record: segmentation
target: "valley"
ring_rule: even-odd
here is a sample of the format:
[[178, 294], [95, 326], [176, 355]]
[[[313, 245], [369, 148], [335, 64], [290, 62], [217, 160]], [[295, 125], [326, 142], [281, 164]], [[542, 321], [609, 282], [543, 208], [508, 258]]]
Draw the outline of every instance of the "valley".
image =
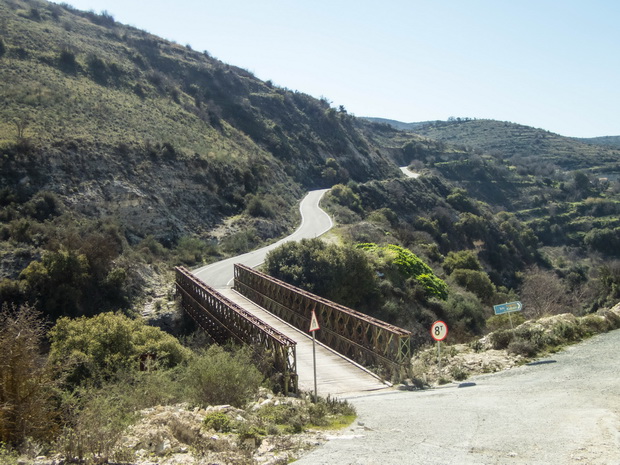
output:
[[[615, 134], [582, 140], [511, 122], [470, 118], [412, 123], [357, 117], [331, 102], [257, 78], [252, 72], [115, 20], [107, 13], [86, 12], [42, 0], [0, 0], [0, 353], [20, 355], [2, 358], [0, 373], [0, 460], [16, 460], [15, 451], [26, 449], [93, 462], [129, 462], [138, 450], [117, 447], [120, 436], [149, 409], [195, 408], [203, 414], [216, 404], [255, 405], [258, 414], [233, 411], [213, 419], [223, 437], [251, 464], [262, 440], [315, 428], [350, 422], [357, 407], [359, 419], [299, 463], [363, 463], [370, 445], [396, 461], [484, 463], [606, 462], [617, 460], [617, 412], [612, 408], [614, 358], [610, 355], [620, 321], [610, 313], [620, 300], [620, 151]], [[307, 398], [259, 407], [272, 385], [248, 350], [214, 345], [181, 310], [174, 292], [174, 267], [182, 264], [215, 288], [226, 287], [239, 256], [278, 279], [412, 332], [412, 357], [406, 392], [350, 398], [351, 405], [331, 399], [314, 407]], [[440, 319], [450, 327], [448, 356], [497, 350], [522, 363], [551, 358], [557, 363], [519, 367], [501, 374], [480, 376], [460, 362], [435, 370], [430, 325]], [[493, 305], [521, 300], [524, 309], [511, 320], [493, 313]], [[191, 446], [209, 454], [219, 447], [198, 426]], [[508, 411], [511, 398], [529, 415], [526, 420]], [[505, 432], [522, 440], [499, 441], [504, 422], [516, 427]], [[137, 361], [147, 354], [143, 368], [156, 358], [156, 369], [141, 371]], [[449, 423], [430, 424], [447, 411], [454, 414]], [[106, 431], [97, 443], [87, 431]], [[476, 387], [457, 388], [469, 376]], [[582, 421], [588, 429], [580, 437], [575, 428]], [[242, 437], [257, 448], [244, 450]], [[604, 332], [578, 346], [565, 347]], [[542, 327], [552, 317], [558, 326]]]

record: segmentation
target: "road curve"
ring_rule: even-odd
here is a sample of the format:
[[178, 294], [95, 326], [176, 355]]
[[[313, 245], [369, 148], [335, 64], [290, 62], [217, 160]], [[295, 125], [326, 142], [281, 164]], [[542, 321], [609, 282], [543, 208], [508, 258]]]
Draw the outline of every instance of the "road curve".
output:
[[230, 287], [234, 274], [234, 263], [240, 263], [253, 268], [263, 263], [268, 252], [287, 242], [317, 237], [323, 234], [334, 226], [330, 216], [319, 206], [320, 201], [328, 189], [309, 191], [300, 204], [301, 224], [294, 233], [270, 245], [251, 252], [214, 263], [197, 269], [192, 272], [196, 277], [215, 289], [220, 289]]
[[407, 167], [400, 167], [400, 170], [408, 177], [413, 178], [417, 178], [421, 175], [420, 174], [412, 171]]

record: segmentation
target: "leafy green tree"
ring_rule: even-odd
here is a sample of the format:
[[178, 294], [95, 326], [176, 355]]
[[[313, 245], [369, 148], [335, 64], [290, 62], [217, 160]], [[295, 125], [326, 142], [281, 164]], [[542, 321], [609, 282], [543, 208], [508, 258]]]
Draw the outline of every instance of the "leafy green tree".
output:
[[576, 171], [573, 176], [573, 182], [572, 187], [576, 196], [579, 198], [585, 198], [589, 196], [592, 192], [593, 186], [589, 178], [585, 173], [581, 171]]
[[265, 268], [267, 273], [277, 278], [326, 298], [347, 306], [358, 309], [362, 306], [367, 307], [377, 301], [378, 295], [374, 270], [362, 252], [351, 247], [328, 244], [319, 239], [306, 239], [296, 243], [292, 242], [286, 243], [269, 253], [265, 262]]
[[479, 210], [474, 201], [468, 196], [467, 191], [459, 188], [455, 188], [446, 198], [447, 202], [456, 209], [462, 212], [467, 212], [477, 214]]
[[191, 353], [180, 344], [178, 340], [158, 328], [146, 325], [141, 319], [133, 319], [118, 313], [103, 313], [91, 318], [83, 317], [72, 319], [66, 317], [60, 318], [50, 331], [49, 336], [51, 342], [50, 361], [57, 371], [63, 373], [69, 386], [76, 386], [90, 380], [98, 383], [111, 377], [117, 373], [126, 370], [138, 370], [141, 356], [148, 356], [148, 360], [154, 359], [158, 367], [167, 368], [172, 367], [188, 359]]
[[471, 241], [476, 240], [485, 240], [488, 234], [489, 222], [482, 217], [471, 213], [465, 212], [460, 215], [459, 221], [454, 224], [455, 230], [459, 236], [463, 236], [467, 238]]
[[353, 211], [358, 213], [362, 211], [362, 206], [360, 197], [348, 186], [341, 184], [335, 184], [330, 190], [327, 195], [330, 198], [334, 199], [337, 203], [350, 209]]
[[465, 340], [472, 334], [481, 334], [485, 327], [486, 321], [486, 316], [485, 309], [477, 298], [473, 294], [466, 292], [459, 292], [451, 291], [445, 303], [443, 303], [444, 313], [444, 317], [450, 328], [451, 334], [454, 335], [456, 340], [460, 339]]
[[20, 276], [25, 292], [33, 301], [38, 301], [42, 308], [49, 316], [56, 317], [63, 315], [75, 315], [83, 311], [82, 293], [90, 278], [88, 261], [86, 256], [73, 251], [62, 250], [58, 252], [46, 252], [40, 261], [32, 261], [22, 272]]
[[450, 275], [454, 270], [459, 269], [480, 270], [481, 266], [476, 253], [471, 250], [462, 250], [460, 251], [450, 251], [446, 257], [443, 264], [443, 269]]
[[274, 218], [276, 215], [275, 211], [273, 207], [268, 201], [268, 200], [260, 196], [252, 194], [248, 194], [246, 198], [246, 210], [251, 216], [255, 217]]
[[455, 269], [451, 275], [452, 279], [458, 284], [474, 294], [483, 301], [488, 302], [491, 300], [495, 293], [495, 287], [486, 273], [482, 271], [467, 269]]
[[595, 303], [595, 309], [599, 307], [610, 307], [616, 304], [620, 299], [620, 261], [616, 260], [605, 264], [597, 270], [597, 278], [595, 282], [595, 286], [597, 295], [597, 299]]
[[609, 256], [616, 256], [620, 255], [620, 228], [605, 228], [601, 229], [593, 229], [586, 234], [583, 240], [585, 245], [591, 249]]

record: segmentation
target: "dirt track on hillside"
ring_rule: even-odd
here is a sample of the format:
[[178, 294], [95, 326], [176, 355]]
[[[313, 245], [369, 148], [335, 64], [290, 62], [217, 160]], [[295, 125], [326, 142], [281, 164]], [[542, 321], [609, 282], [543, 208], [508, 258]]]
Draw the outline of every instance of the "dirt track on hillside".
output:
[[338, 464], [498, 464], [620, 464], [620, 329], [593, 338], [537, 363], [494, 374], [471, 378], [461, 387], [456, 384], [424, 391], [405, 392], [399, 391], [350, 398], [358, 411], [358, 418], [353, 426], [333, 436], [329, 442], [298, 461], [299, 465]]

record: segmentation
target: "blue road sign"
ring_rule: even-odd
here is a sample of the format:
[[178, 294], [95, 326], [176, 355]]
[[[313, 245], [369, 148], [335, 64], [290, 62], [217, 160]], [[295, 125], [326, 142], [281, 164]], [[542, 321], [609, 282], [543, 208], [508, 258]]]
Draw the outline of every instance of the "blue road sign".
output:
[[494, 311], [496, 315], [520, 311], [522, 310], [522, 304], [519, 300], [514, 302], [506, 303], [494, 306]]

